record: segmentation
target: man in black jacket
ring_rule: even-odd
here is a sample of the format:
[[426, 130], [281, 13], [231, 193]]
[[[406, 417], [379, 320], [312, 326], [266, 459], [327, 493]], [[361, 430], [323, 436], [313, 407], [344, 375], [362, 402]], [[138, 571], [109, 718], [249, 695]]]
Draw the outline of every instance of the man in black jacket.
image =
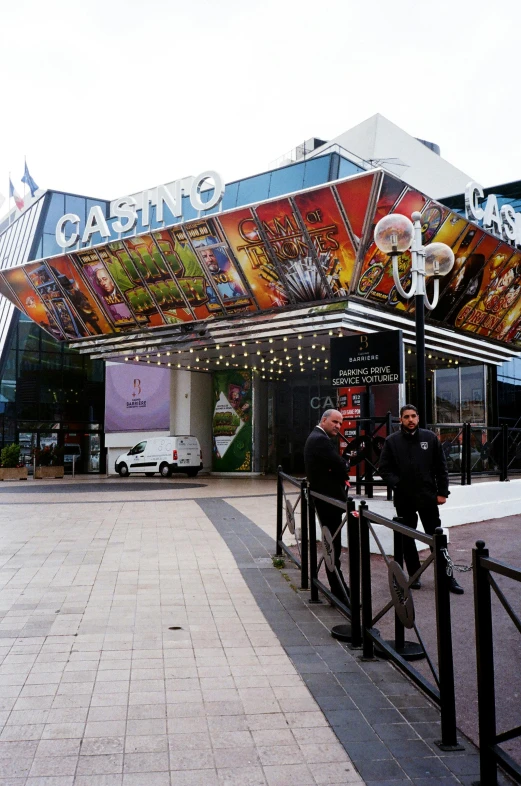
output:
[[[331, 409], [325, 411], [318, 425], [313, 430], [305, 443], [304, 456], [307, 477], [312, 491], [346, 502], [347, 498], [346, 482], [349, 477], [349, 464], [339, 453], [338, 448], [332, 439], [339, 434], [343, 420], [342, 414], [336, 410]], [[343, 601], [350, 595], [340, 567], [341, 545], [341, 532], [335, 535], [341, 524], [343, 513], [341, 509], [319, 500], [314, 499], [316, 509], [322, 530], [329, 530], [333, 540], [334, 559], [335, 571], [329, 570], [326, 563], [326, 570], [330, 587], [334, 595]]]
[[[400, 411], [401, 429], [388, 436], [384, 444], [379, 463], [379, 470], [383, 480], [394, 489], [394, 503], [397, 514], [407, 526], [416, 529], [419, 515], [426, 534], [433, 535], [436, 528], [441, 526], [438, 506], [445, 503], [449, 494], [446, 460], [442, 447], [437, 437], [432, 431], [418, 428], [419, 419], [416, 407], [407, 403]], [[415, 543], [412, 538], [404, 538], [404, 559], [410, 577], [420, 569], [420, 563]], [[464, 591], [455, 578], [450, 576], [450, 591], [462, 595]], [[419, 589], [422, 583], [418, 579], [411, 584], [412, 589]]]

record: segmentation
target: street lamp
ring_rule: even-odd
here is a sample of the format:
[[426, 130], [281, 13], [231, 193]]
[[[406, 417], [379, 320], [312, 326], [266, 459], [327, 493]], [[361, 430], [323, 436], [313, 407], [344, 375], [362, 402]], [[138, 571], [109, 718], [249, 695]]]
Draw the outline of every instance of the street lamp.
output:
[[[425, 352], [425, 318], [424, 307], [431, 311], [436, 307], [439, 297], [439, 279], [451, 271], [454, 264], [454, 255], [450, 247], [443, 243], [436, 242], [423, 247], [421, 236], [421, 214], [416, 211], [411, 216], [412, 220], [401, 214], [393, 213], [382, 218], [375, 227], [374, 238], [376, 246], [383, 252], [391, 256], [392, 260], [393, 277], [397, 292], [405, 299], [415, 298], [416, 353], [417, 387], [417, 405], [419, 413], [419, 426], [426, 428], [426, 375]], [[411, 286], [407, 293], [402, 286], [398, 266], [398, 256], [411, 249]], [[434, 289], [432, 301], [429, 301], [426, 289], [426, 280], [428, 276], [434, 277]]]

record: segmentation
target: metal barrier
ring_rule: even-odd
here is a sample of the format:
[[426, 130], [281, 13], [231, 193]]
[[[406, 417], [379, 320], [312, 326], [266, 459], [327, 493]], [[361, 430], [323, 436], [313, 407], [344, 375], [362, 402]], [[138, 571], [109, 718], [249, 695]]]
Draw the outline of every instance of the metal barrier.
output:
[[387, 488], [387, 499], [392, 500], [392, 491], [383, 480], [375, 480], [373, 475], [378, 474], [378, 462], [384, 441], [393, 431], [393, 426], [398, 424], [397, 419], [393, 419], [390, 411], [385, 417], [358, 418], [355, 422], [356, 434], [353, 446], [357, 452], [356, 469], [356, 495], [361, 496], [363, 484], [365, 495], [369, 498], [373, 498], [373, 491], [375, 486], [383, 486]]
[[[284, 473], [279, 465], [277, 477], [277, 506], [276, 529], [276, 555], [281, 556], [283, 551], [288, 557], [301, 571], [301, 589], [309, 589], [308, 578], [308, 516], [307, 479], [298, 479]], [[298, 557], [293, 553], [283, 539], [285, 531], [289, 531], [295, 540], [298, 552]], [[293, 502], [287, 494], [284, 486], [285, 482], [299, 489], [297, 499]], [[298, 533], [298, 529], [296, 525], [296, 511], [300, 504], [300, 540]]]
[[[309, 534], [311, 603], [319, 602], [319, 591], [351, 622], [349, 626], [343, 625], [334, 627], [331, 632], [334, 637], [344, 641], [350, 641], [353, 647], [360, 647], [362, 642], [360, 612], [360, 562], [358, 514], [356, 513], [354, 500], [350, 498], [345, 502], [309, 490]], [[342, 584], [336, 568], [333, 543], [336, 537], [340, 537], [342, 528], [347, 522], [347, 529], [349, 576], [348, 592], [341, 598], [336, 595], [319, 580], [319, 573], [323, 564], [336, 573], [340, 584]], [[343, 511], [342, 519], [335, 532], [331, 532], [328, 526], [324, 526], [316, 512], [316, 499]], [[317, 553], [317, 518], [320, 526], [323, 552], [319, 561]]]
[[[431, 698], [440, 708], [442, 738], [437, 744], [443, 750], [463, 750], [457, 739], [451, 620], [449, 583], [447, 579], [451, 564], [447, 558], [447, 539], [441, 528], [436, 529], [435, 536], [430, 536], [369, 511], [366, 502], [362, 501], [359, 508], [361, 564], [363, 653], [365, 658], [373, 658], [375, 654], [375, 645]], [[432, 562], [434, 562], [438, 672], [425, 647], [415, 619], [414, 604], [410, 588], [411, 583], [418, 579]], [[370, 538], [371, 533], [387, 565], [391, 599], [373, 616]], [[431, 553], [418, 571], [408, 579], [403, 570], [403, 537], [421, 541], [431, 548]], [[384, 640], [374, 625], [394, 607], [395, 613], [395, 639], [391, 642]], [[394, 531], [394, 560], [387, 557], [372, 524], [378, 524]], [[434, 679], [434, 684], [428, 681], [408, 660], [425, 657]], [[414, 630], [420, 646], [405, 640], [405, 629]]]
[[499, 747], [501, 743], [521, 736], [521, 725], [498, 734], [496, 726], [496, 707], [491, 588], [517, 629], [521, 634], [521, 621], [512, 608], [496, 581], [493, 574], [501, 575], [521, 583], [521, 570], [517, 570], [499, 561], [490, 558], [484, 542], [479, 539], [473, 552], [475, 615], [479, 727], [480, 753], [480, 783], [484, 786], [497, 786], [497, 765], [501, 765], [516, 783], [521, 783], [521, 766]]

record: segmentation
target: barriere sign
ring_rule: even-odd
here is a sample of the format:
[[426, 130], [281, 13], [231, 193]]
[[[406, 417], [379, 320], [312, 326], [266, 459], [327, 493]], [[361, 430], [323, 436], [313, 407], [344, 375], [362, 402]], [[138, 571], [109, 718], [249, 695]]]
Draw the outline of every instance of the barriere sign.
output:
[[[192, 207], [199, 212], [209, 210], [221, 202], [225, 191], [225, 185], [221, 175], [214, 171], [205, 171], [196, 177], [175, 181], [167, 185], [161, 185], [133, 196], [125, 196], [117, 199], [110, 203], [109, 219], [116, 219], [112, 226], [113, 231], [118, 234], [129, 232], [136, 226], [138, 219], [138, 211], [141, 211], [141, 224], [145, 230], [150, 225], [150, 206], [156, 207], [156, 220], [161, 223], [164, 219], [164, 206], [166, 205], [175, 218], [183, 218], [183, 195], [188, 196]], [[80, 242], [80, 216], [68, 212], [58, 220], [55, 232], [56, 242], [63, 249], [70, 248]], [[89, 244], [93, 235], [99, 233], [105, 241], [112, 235], [103, 207], [94, 204], [90, 209], [81, 239], [83, 245]], [[209, 200], [203, 202], [200, 194], [207, 180], [213, 181], [214, 191]]]
[[331, 383], [335, 387], [399, 383], [403, 382], [403, 338], [401, 329], [368, 334], [361, 334], [345, 337], [332, 338], [330, 345]]

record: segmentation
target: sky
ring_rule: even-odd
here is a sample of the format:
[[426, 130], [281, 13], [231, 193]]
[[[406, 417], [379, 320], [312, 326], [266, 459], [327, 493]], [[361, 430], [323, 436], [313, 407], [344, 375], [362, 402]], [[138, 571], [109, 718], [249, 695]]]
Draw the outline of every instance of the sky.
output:
[[19, 0], [3, 4], [0, 20], [0, 193], [7, 197], [9, 171], [20, 194], [25, 155], [32, 175], [39, 186], [101, 198], [113, 198], [209, 169], [219, 171], [226, 182], [271, 168], [274, 162], [310, 136], [331, 139], [374, 114], [380, 113], [412, 135], [439, 143], [442, 156], [485, 186], [521, 179], [521, 147], [518, 140], [517, 58], [521, 2], [508, 0], [491, 7], [489, 0], [439, 0], [435, 5], [406, 0], [261, 0], [73, 0]]

